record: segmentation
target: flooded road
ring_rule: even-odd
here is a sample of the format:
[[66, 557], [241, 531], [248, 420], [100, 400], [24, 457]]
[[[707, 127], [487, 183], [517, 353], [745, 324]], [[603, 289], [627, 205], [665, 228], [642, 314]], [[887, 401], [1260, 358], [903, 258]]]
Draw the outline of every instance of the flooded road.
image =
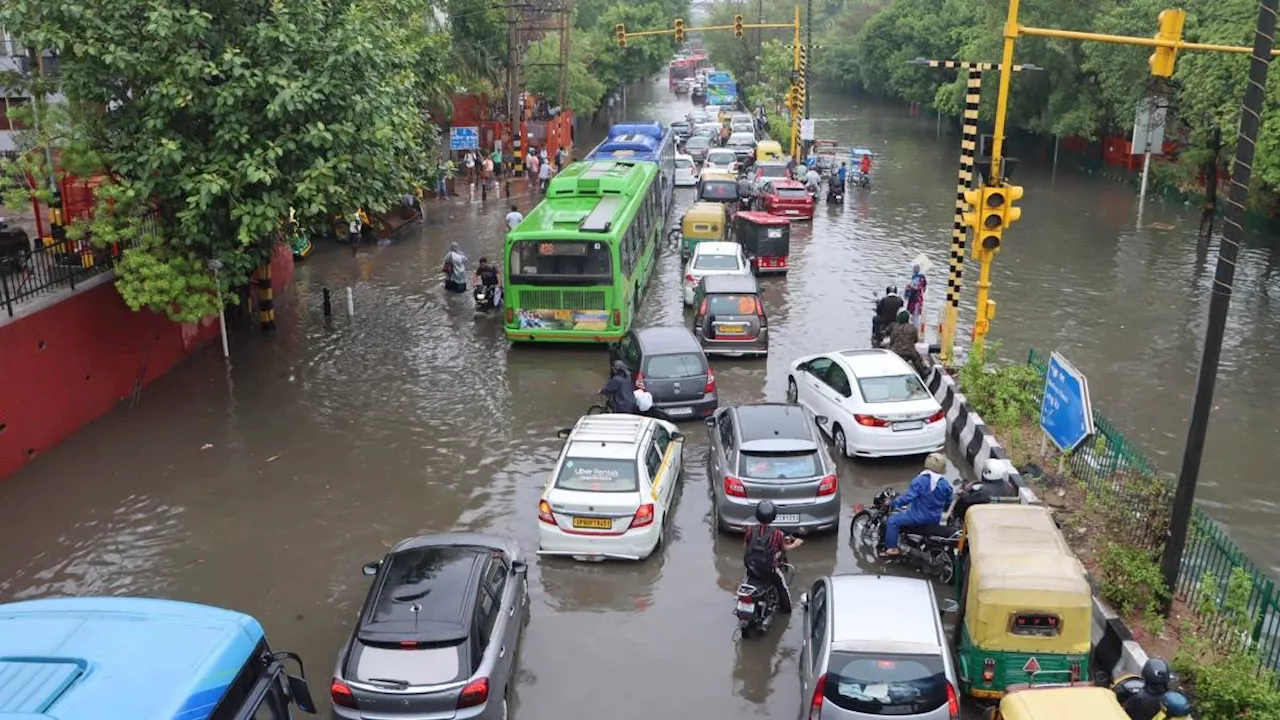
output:
[[[508, 348], [496, 317], [477, 316], [468, 297], [444, 296], [437, 273], [448, 242], [458, 241], [471, 258], [499, 256], [506, 201], [428, 203], [428, 222], [391, 245], [350, 251], [325, 245], [298, 269], [296, 289], [277, 312], [278, 333], [234, 342], [229, 373], [213, 348], [146, 389], [136, 409], [116, 409], [0, 486], [7, 517], [0, 531], [0, 600], [60, 594], [135, 594], [164, 596], [236, 608], [259, 617], [276, 647], [303, 655], [317, 699], [324, 698], [333, 661], [368, 587], [359, 569], [400, 538], [427, 531], [470, 530], [512, 535], [529, 553], [536, 549], [536, 501], [559, 448], [555, 430], [575, 422], [607, 378], [606, 358], [599, 349]], [[801, 707], [796, 663], [801, 641], [800, 613], [760, 641], [734, 642], [733, 591], [741, 577], [741, 540], [717, 537], [711, 527], [703, 429], [691, 424], [674, 522], [662, 553], [641, 564], [587, 565], [540, 559], [531, 563], [532, 618], [523, 645], [516, 714], [525, 720], [589, 717], [793, 717]], [[1058, 176], [1056, 198], [1048, 195], [1051, 179], [1025, 171], [1025, 217], [999, 259], [995, 296], [1001, 303], [993, 332], [1021, 353], [1028, 345], [1062, 350], [1090, 376], [1097, 401], [1116, 419], [1160, 428], [1134, 434], [1146, 440], [1180, 432], [1202, 312], [1203, 265], [1186, 259], [1185, 237], [1196, 224], [1170, 208], [1148, 206], [1146, 220], [1174, 224], [1175, 231], [1133, 230], [1125, 187]], [[872, 191], [851, 193], [845, 208], [820, 206], [815, 224], [797, 226], [792, 239], [792, 271], [786, 279], [765, 281], [774, 343], [767, 361], [714, 362], [723, 403], [784, 399], [786, 363], [806, 353], [865, 344], [874, 289], [905, 281], [911, 257], [922, 251], [945, 263], [957, 154], [950, 139], [936, 139], [933, 118], [909, 119], [901, 109], [818, 95], [819, 135], [871, 147], [881, 156]], [[1220, 409], [1206, 477], [1242, 493], [1254, 461], [1241, 448], [1262, 447], [1273, 430], [1257, 416], [1276, 393], [1261, 340], [1276, 329], [1265, 292], [1239, 297]], [[814, 538], [794, 553], [796, 596], [823, 573], [864, 571], [848, 547], [848, 510], [836, 537]], [[904, 484], [920, 467], [912, 461], [840, 462], [845, 505], [866, 500], [885, 484]], [[641, 316], [642, 325], [683, 322], [677, 255], [662, 256]], [[631, 93], [631, 117], [671, 121], [688, 108], [657, 86]], [[1256, 505], [1226, 516], [1245, 537], [1265, 510]], [[946, 276], [940, 267], [931, 277], [930, 306], [939, 306]], [[1273, 283], [1271, 271], [1250, 266], [1244, 282]], [[321, 315], [321, 289], [334, 289], [334, 317]], [[692, 190], [681, 189], [672, 220], [692, 201]], [[1106, 328], [1074, 337], [1100, 316], [1110, 319]], [[1220, 440], [1229, 426], [1238, 428], [1232, 446]], [[353, 288], [354, 317], [340, 298]], [[1222, 500], [1222, 487], [1201, 493]], [[515, 200], [527, 212], [533, 199]]]

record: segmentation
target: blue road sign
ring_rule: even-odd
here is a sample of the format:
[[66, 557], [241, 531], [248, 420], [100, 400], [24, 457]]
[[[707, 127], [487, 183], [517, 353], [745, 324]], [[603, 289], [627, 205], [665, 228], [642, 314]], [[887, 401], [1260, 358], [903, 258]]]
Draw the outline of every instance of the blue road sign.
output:
[[1086, 378], [1058, 353], [1053, 352], [1049, 361], [1041, 412], [1041, 428], [1060, 451], [1069, 452], [1094, 433], [1092, 409]]
[[479, 150], [479, 136], [478, 127], [469, 126], [467, 127], [452, 127], [450, 130], [450, 147], [451, 151], [471, 150]]

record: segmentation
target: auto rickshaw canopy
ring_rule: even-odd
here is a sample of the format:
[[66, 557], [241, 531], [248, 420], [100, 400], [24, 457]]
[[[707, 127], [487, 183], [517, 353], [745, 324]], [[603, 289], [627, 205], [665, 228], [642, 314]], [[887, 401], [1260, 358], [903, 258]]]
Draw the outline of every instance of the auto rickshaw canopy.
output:
[[964, 621], [973, 643], [984, 650], [996, 652], [1086, 654], [1092, 647], [1092, 593], [1082, 564], [1072, 555], [1056, 555], [1037, 550], [1026, 553], [1007, 552], [968, 556]]
[[1074, 556], [1054, 521], [1050, 510], [1043, 506], [1008, 503], [994, 503], [971, 506], [965, 513], [963, 548], [971, 554], [982, 554], [1006, 552], [1029, 553], [1039, 550], [1050, 554]]
[[789, 256], [789, 246], [791, 221], [787, 218], [760, 211], [740, 211], [735, 215], [733, 239], [741, 245], [748, 256], [783, 257]]
[[1032, 686], [1013, 688], [1002, 698], [996, 718], [1002, 720], [1130, 720], [1111, 690], [1103, 687], [1081, 685], [1061, 686]]
[[757, 143], [756, 150], [756, 159], [760, 162], [771, 162], [782, 161], [784, 157], [781, 144], [776, 141], [770, 140], [762, 140]]
[[723, 203], [700, 201], [691, 205], [682, 218], [681, 227], [681, 234], [685, 240], [703, 240], [720, 241], [724, 240], [726, 233], [726, 209]]

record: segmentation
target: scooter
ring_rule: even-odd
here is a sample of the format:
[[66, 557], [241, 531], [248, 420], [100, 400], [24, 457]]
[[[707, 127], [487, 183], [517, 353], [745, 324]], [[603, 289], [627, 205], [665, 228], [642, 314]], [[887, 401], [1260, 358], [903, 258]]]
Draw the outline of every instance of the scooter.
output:
[[849, 184], [864, 189], [869, 188], [871, 183], [869, 175], [858, 170], [855, 170], [849, 174]]
[[[1181, 692], [1174, 690], [1167, 690], [1161, 698], [1161, 712], [1152, 720], [1190, 720], [1192, 710], [1192, 706], [1188, 698]], [[1122, 677], [1110, 685], [1118, 700], [1122, 705], [1131, 698], [1145, 691], [1145, 683], [1141, 676], [1129, 674]]]
[[479, 310], [485, 311], [497, 308], [501, 302], [501, 291], [497, 285], [491, 285], [477, 284], [474, 289], [473, 294], [476, 307]]
[[[734, 613], [738, 620], [739, 632], [744, 639], [767, 632], [779, 608], [779, 600], [775, 586], [766, 580], [757, 579], [748, 574], [736, 590], [736, 603]], [[783, 561], [780, 566], [788, 585], [794, 573], [794, 566]]]
[[836, 182], [830, 184], [828, 189], [827, 198], [827, 203], [843, 204], [844, 200], [844, 188], [842, 183]]
[[[948, 585], [954, 581], [956, 564], [961, 533], [961, 528], [953, 524], [941, 525], [902, 526], [899, 535], [900, 555], [884, 558], [891, 562], [904, 562]], [[876, 495], [870, 508], [858, 503], [854, 507], [854, 515], [851, 521], [851, 539], [856, 543], [880, 556], [885, 546], [885, 531], [888, 519], [893, 513], [892, 502], [900, 495], [891, 488], [885, 488]]]

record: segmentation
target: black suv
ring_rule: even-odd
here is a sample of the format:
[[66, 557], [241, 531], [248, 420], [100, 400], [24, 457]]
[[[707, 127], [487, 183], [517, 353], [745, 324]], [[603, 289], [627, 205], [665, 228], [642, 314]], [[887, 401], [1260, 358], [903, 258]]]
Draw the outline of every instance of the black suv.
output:
[[338, 656], [331, 691], [333, 717], [343, 719], [449, 717], [464, 709], [468, 718], [506, 718], [509, 687], [515, 682], [513, 668], [528, 609], [527, 567], [514, 540], [465, 532], [415, 537], [399, 542], [382, 560], [365, 564], [364, 573], [375, 578], [353, 634]]
[[622, 360], [631, 373], [637, 390], [646, 390], [653, 398], [653, 406], [647, 414], [674, 422], [710, 416], [718, 407], [715, 376], [699, 343], [691, 331], [684, 327], [658, 327], [631, 330], [620, 342], [610, 345], [610, 360]]

